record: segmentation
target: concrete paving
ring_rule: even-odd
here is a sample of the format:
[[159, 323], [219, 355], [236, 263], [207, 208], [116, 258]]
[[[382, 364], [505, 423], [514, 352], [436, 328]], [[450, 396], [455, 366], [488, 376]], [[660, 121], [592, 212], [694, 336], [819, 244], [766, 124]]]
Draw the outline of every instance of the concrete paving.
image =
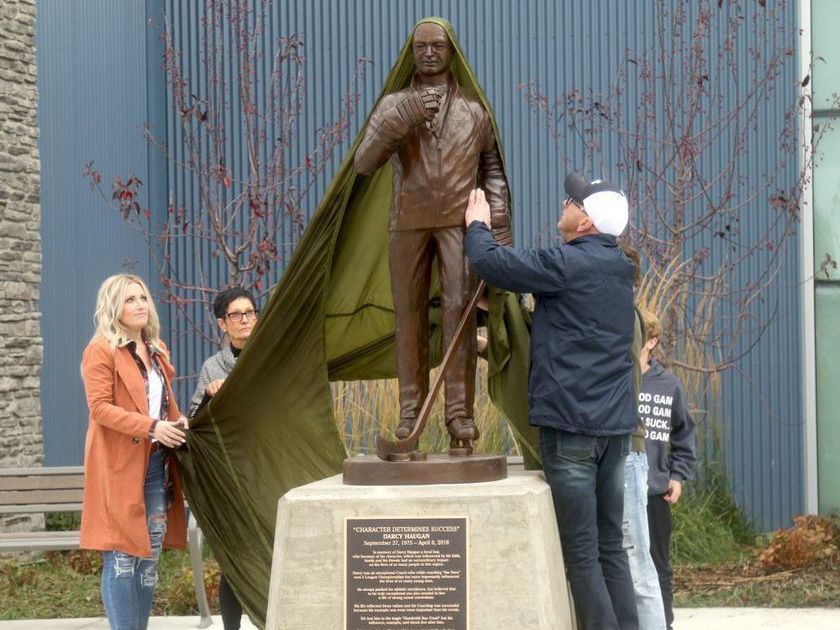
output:
[[[675, 609], [675, 630], [803, 630], [838, 630], [840, 626], [840, 609], [768, 609], [746, 608]], [[105, 619], [88, 618], [84, 619], [68, 619], [0, 621], [0, 630], [109, 630]], [[152, 617], [148, 630], [191, 630], [197, 627], [199, 617]], [[211, 630], [222, 630], [221, 617], [215, 616]], [[242, 630], [256, 630], [245, 617], [242, 624]], [[477, 628], [474, 630], [498, 630]]]
[[675, 629], [682, 630], [756, 630], [801, 630], [805, 627], [809, 630], [840, 630], [840, 609], [791, 609], [775, 608], [771, 609], [751, 608], [698, 608], [696, 609], [675, 609]]
[[[107, 620], [103, 618], [80, 618], [75, 619], [22, 620], [16, 621], [0, 621], [0, 630], [110, 630]], [[148, 626], [148, 630], [195, 630], [199, 621], [198, 615], [188, 617], [152, 617]], [[221, 630], [223, 626], [220, 616], [213, 616], [214, 623], [210, 626], [210, 630]], [[256, 626], [250, 623], [246, 615], [242, 620], [241, 630], [256, 630]]]

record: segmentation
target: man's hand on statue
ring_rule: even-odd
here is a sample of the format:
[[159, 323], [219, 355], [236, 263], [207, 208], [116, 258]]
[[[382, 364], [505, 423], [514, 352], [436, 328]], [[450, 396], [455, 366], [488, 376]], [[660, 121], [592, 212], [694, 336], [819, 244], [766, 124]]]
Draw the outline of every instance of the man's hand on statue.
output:
[[471, 191], [467, 208], [465, 214], [465, 222], [467, 227], [474, 221], [478, 220], [484, 223], [488, 228], [491, 227], [491, 220], [490, 207], [485, 197], [484, 190], [477, 188]]
[[424, 88], [418, 91], [418, 94], [421, 99], [426, 110], [426, 115], [427, 119], [431, 119], [440, 109], [442, 94], [434, 88]]

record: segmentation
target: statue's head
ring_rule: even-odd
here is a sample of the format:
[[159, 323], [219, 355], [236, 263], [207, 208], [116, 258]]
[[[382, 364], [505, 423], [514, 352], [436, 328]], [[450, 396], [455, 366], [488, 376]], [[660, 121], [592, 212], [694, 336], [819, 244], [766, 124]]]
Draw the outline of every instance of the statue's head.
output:
[[437, 76], [448, 72], [453, 54], [453, 48], [445, 30], [438, 24], [431, 22], [422, 22], [414, 29], [412, 45], [413, 57], [417, 73], [423, 76], [430, 77]]

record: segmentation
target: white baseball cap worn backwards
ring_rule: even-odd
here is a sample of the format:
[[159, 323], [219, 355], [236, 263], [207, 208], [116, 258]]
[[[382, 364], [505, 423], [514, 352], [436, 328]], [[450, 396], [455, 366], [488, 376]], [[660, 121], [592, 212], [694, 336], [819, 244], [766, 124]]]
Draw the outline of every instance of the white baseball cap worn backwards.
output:
[[588, 181], [581, 173], [573, 172], [566, 177], [564, 187], [566, 194], [574, 201], [581, 205], [599, 232], [617, 237], [623, 232], [629, 222], [629, 208], [626, 196], [618, 186], [609, 182], [600, 180]]

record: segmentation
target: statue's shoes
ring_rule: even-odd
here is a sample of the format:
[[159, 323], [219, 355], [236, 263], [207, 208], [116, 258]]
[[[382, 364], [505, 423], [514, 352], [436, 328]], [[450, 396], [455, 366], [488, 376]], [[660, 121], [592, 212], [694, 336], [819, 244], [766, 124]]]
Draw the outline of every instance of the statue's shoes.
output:
[[415, 419], [408, 418], [406, 419], [401, 419], [400, 423], [398, 427], [395, 432], [395, 436], [399, 439], [403, 439], [407, 438], [410, 434], [413, 428], [415, 423]]
[[450, 436], [455, 440], [474, 441], [479, 438], [479, 432], [472, 418], [454, 418], [447, 422], [447, 429]]

